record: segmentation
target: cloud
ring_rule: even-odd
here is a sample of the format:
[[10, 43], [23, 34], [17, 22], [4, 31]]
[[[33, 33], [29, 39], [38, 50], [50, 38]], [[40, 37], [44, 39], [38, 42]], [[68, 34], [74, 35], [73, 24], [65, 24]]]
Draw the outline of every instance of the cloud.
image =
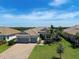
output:
[[49, 11], [42, 11], [44, 12], [39, 11], [37, 12], [32, 12], [31, 14], [25, 15], [19, 15], [21, 16], [17, 18], [22, 18], [30, 20], [32, 19], [33, 20], [46, 20], [50, 19], [55, 16], [55, 12]]
[[19, 19], [32, 20], [43, 20], [50, 19], [55, 16], [56, 12], [48, 11], [33, 11], [32, 13], [26, 14], [17, 15], [9, 14], [1, 14], [0, 18], [1, 17], [6, 18], [12, 19], [10, 18], [15, 19]]
[[60, 6], [67, 3], [69, 1], [67, 0], [54, 0], [50, 3], [48, 4], [51, 6]]
[[74, 19], [74, 21], [76, 17], [79, 16], [79, 11], [74, 11], [76, 12], [66, 12], [61, 14], [57, 17], [55, 18], [60, 19], [67, 20], [72, 19], [70, 20]]
[[1, 24], [7, 26], [7, 25], [10, 26], [10, 25], [13, 26], [17, 26], [21, 25], [22, 26], [27, 26], [25, 25], [30, 26], [47, 26], [53, 24], [58, 26], [62, 26], [60, 25], [65, 26], [66, 26], [74, 24], [78, 24], [78, 22], [79, 22], [77, 17], [79, 16], [79, 11], [70, 12], [62, 11], [50, 10], [46, 11], [48, 10], [44, 11], [32, 11], [31, 13], [25, 14], [19, 14], [15, 15], [10, 13], [0, 14], [0, 26]]
[[10, 19], [14, 20], [12, 19], [23, 20], [27, 20], [25, 21], [30, 20], [34, 20], [39, 21], [37, 20], [42, 21], [57, 21], [66, 20], [70, 20], [75, 19], [78, 15], [79, 17], [79, 11], [72, 12], [68, 12], [54, 11], [51, 10], [47, 11], [32, 11], [31, 13], [27, 14], [16, 15], [10, 14], [0, 14], [0, 18], [2, 18], [2, 17], [6, 19], [8, 19], [12, 20]]

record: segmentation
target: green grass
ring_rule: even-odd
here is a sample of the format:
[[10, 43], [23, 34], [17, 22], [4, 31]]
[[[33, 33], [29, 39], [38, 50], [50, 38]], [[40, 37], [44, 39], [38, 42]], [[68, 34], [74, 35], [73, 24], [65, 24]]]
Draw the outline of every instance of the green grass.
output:
[[10, 47], [11, 46], [6, 45], [8, 44], [2, 44], [4, 45], [0, 45], [0, 53], [4, 52], [4, 51]]
[[34, 49], [32, 53], [29, 58], [30, 59], [51, 59], [56, 53], [55, 49], [56, 51], [56, 44], [55, 44], [51, 46], [47, 45], [41, 46], [37, 45]]
[[75, 49], [72, 48], [70, 43], [64, 40], [64, 39], [60, 42], [64, 45], [65, 51], [64, 49], [64, 54], [62, 55], [63, 59], [79, 59], [79, 48]]
[[[56, 51], [58, 44], [52, 44], [51, 46], [47, 45], [42, 45], [44, 46], [37, 45], [33, 50], [30, 56], [29, 55], [29, 59], [52, 59], [52, 57], [57, 55]], [[62, 38], [62, 41], [59, 43], [62, 43], [64, 47], [64, 53], [62, 55], [62, 59], [79, 59], [79, 49], [77, 48], [78, 49], [74, 49], [72, 48], [70, 43], [66, 41]]]

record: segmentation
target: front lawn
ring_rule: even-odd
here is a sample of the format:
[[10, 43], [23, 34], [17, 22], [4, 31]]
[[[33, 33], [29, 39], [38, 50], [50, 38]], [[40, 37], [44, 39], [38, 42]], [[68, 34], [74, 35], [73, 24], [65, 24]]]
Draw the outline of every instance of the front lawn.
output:
[[[54, 44], [50, 45], [52, 46], [46, 45], [42, 45], [44, 46], [37, 45], [33, 50], [30, 56], [29, 55], [29, 59], [52, 59], [52, 57], [57, 55], [56, 51], [58, 44], [58, 43]], [[74, 49], [72, 48], [70, 43], [66, 41], [62, 38], [61, 44], [62, 43], [64, 47], [64, 52], [62, 56], [62, 59], [79, 59], [79, 49], [77, 48], [78, 49]]]
[[11, 46], [6, 45], [8, 44], [2, 44], [4, 45], [0, 45], [0, 53], [1, 53], [10, 47]]

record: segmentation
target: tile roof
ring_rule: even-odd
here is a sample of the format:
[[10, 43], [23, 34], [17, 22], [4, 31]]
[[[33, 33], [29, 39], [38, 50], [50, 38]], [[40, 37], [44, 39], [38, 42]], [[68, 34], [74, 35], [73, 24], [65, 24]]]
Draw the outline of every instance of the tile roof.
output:
[[64, 32], [66, 32], [73, 35], [76, 35], [76, 33], [79, 33], [79, 25], [78, 25], [71, 27], [64, 30]]
[[25, 32], [32, 36], [33, 35], [38, 35], [38, 31], [39, 32], [43, 29], [41, 28], [34, 28], [32, 29], [27, 30], [23, 31]]
[[20, 33], [20, 31], [7, 27], [0, 27], [0, 34], [5, 35], [9, 35], [13, 34]]

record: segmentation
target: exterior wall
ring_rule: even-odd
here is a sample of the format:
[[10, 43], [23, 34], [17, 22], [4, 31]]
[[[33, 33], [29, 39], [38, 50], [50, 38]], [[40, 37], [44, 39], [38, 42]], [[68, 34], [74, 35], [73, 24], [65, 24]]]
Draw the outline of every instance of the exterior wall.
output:
[[41, 39], [38, 35], [37, 40], [38, 43]]
[[6, 36], [6, 41], [9, 41], [17, 38], [15, 35], [13, 36]]
[[0, 35], [0, 40], [1, 42], [4, 38], [4, 36], [2, 35]]

